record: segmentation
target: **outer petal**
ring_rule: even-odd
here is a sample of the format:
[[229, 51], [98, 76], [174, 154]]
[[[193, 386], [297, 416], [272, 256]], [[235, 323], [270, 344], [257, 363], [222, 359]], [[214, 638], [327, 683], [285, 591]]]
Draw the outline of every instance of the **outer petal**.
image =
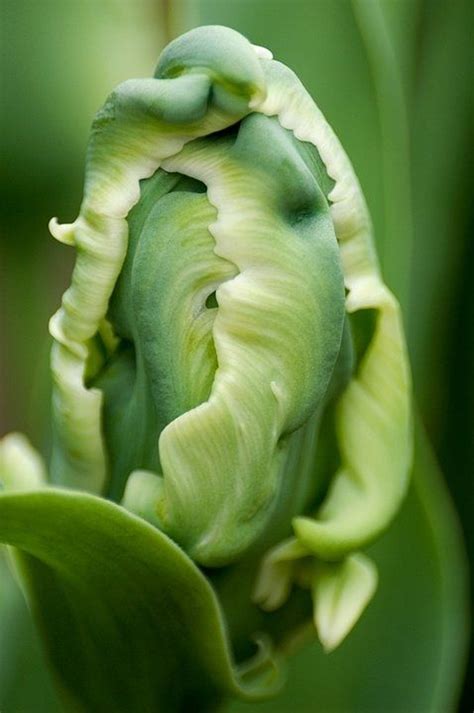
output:
[[378, 310], [377, 326], [362, 363], [342, 398], [338, 409], [337, 426], [342, 464], [316, 520], [298, 517], [294, 523], [296, 535], [308, 550], [326, 559], [338, 559], [371, 541], [386, 527], [397, 511], [406, 492], [412, 451], [411, 382], [399, 304], [383, 283], [374, 250], [370, 219], [359, 183], [348, 158], [331, 128], [304, 88], [291, 71], [276, 61], [266, 63], [267, 97], [256, 109], [270, 116], [277, 115], [282, 125], [292, 130], [297, 138], [315, 145], [335, 185], [329, 195], [334, 226], [340, 246], [345, 282], [348, 293], [346, 306], [349, 313], [364, 309]]
[[[165, 159], [180, 151], [185, 143], [197, 137], [223, 129], [237, 121], [249, 112], [249, 101], [264, 97], [263, 73], [256, 52], [247, 40], [231, 29], [209, 27], [193, 33], [191, 43], [196, 54], [188, 57], [186, 36], [171, 44], [162, 56], [157, 72], [159, 78], [126, 81], [112, 93], [94, 121], [87, 159], [85, 193], [79, 217], [72, 225], [60, 226], [54, 218], [50, 225], [51, 233], [60, 240], [77, 246], [78, 254], [71, 285], [64, 295], [61, 308], [51, 320], [50, 329], [55, 341], [52, 358], [54, 386], [53, 411], [58, 447], [54, 449], [52, 466], [54, 479], [70, 486], [97, 492], [103, 489], [106, 473], [106, 460], [100, 426], [101, 392], [96, 389], [86, 389], [84, 381], [93, 338], [103, 325], [109, 299], [121, 269], [127, 248], [128, 232], [126, 217], [140, 197], [139, 180], [151, 176]], [[226, 61], [217, 63], [217, 58], [222, 59], [223, 43], [226, 48]]]
[[283, 693], [275, 700], [254, 707], [235, 703], [228, 708], [232, 712], [286, 713], [290, 710], [307, 713], [387, 711], [393, 713], [404, 711], [456, 711], [469, 633], [467, 625], [469, 601], [466, 555], [458, 522], [426, 437], [419, 426], [416, 434], [412, 483], [407, 499], [392, 526], [369, 551], [379, 570], [379, 590], [357, 627], [337, 650], [327, 655], [317, 643], [298, 653], [290, 663], [288, 683]]

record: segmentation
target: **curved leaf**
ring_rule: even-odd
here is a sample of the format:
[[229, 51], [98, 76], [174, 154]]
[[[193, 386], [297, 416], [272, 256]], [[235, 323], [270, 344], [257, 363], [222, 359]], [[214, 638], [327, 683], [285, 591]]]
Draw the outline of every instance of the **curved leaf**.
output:
[[[336, 652], [326, 656], [317, 642], [297, 654], [291, 662], [287, 687], [274, 701], [257, 704], [233, 702], [226, 709], [231, 713], [257, 711], [261, 713], [286, 713], [290, 710], [306, 713], [330, 712], [365, 713], [385, 710], [389, 712], [454, 711], [467, 636], [465, 623], [467, 599], [466, 564], [457, 524], [429, 446], [423, 434], [417, 432], [413, 485], [402, 511], [391, 529], [370, 553], [381, 572], [380, 597], [375, 598], [355, 631]], [[27, 674], [38, 696], [43, 696], [48, 687], [39, 677]], [[34, 656], [28, 661], [31, 671], [40, 669], [40, 662]], [[15, 713], [16, 709], [5, 706], [5, 713]], [[24, 710], [36, 713], [34, 706]]]
[[[27, 608], [26, 603], [13, 577], [4, 555], [6, 548], [0, 546], [0, 710], [4, 713], [14, 713], [20, 711], [24, 713], [60, 713], [57, 702], [40, 648], [37, 634]], [[28, 685], [24, 685], [24, 681], [28, 681]]]
[[233, 663], [219, 605], [208, 582], [187, 556], [166, 536], [118, 506], [90, 495], [70, 491], [46, 490], [0, 494], [0, 540], [21, 549], [18, 560], [42, 634], [68, 710], [101, 713], [105, 710], [151, 713], [186, 710], [192, 701], [193, 710], [210, 710], [225, 694], [254, 699], [273, 693], [281, 682], [273, 661], [263, 651], [240, 668]]

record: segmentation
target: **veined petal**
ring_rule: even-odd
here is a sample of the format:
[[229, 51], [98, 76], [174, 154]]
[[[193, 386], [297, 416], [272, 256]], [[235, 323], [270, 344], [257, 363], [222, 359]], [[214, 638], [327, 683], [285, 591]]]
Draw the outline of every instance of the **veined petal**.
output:
[[[139, 180], [150, 176], [156, 171], [163, 159], [176, 153], [193, 138], [227, 127], [249, 112], [248, 103], [252, 98], [264, 96], [263, 76], [257, 56], [251, 44], [235, 31], [224, 29], [224, 40], [221, 30], [210, 27], [193, 35], [194, 52], [198, 52], [200, 69], [195, 68], [194, 54], [188, 55], [188, 42], [182, 38], [171, 45], [161, 58], [157, 71], [159, 78], [127, 81], [112, 93], [94, 121], [87, 157], [85, 193], [79, 218], [63, 232], [56, 222], [52, 227], [53, 233], [76, 245], [78, 253], [71, 285], [63, 296], [62, 307], [52, 321], [51, 331], [59, 346], [54, 348], [53, 365], [54, 392], [53, 411], [58, 448], [62, 453], [53, 460], [53, 478], [64, 483], [98, 492], [103, 489], [106, 478], [106, 455], [100, 433], [87, 445], [87, 438], [76, 439], [85, 420], [91, 423], [96, 431], [100, 420], [101, 398], [90, 398], [85, 385], [85, 369], [88, 341], [93, 338], [106, 314], [108, 302], [126, 256], [128, 233], [126, 217], [140, 196]], [[78, 405], [80, 415], [75, 425], [71, 402]], [[62, 369], [69, 370], [71, 377], [67, 384], [61, 380]], [[69, 367], [70, 354], [76, 354], [78, 360], [73, 369]], [[238, 55], [238, 73], [233, 69]]]

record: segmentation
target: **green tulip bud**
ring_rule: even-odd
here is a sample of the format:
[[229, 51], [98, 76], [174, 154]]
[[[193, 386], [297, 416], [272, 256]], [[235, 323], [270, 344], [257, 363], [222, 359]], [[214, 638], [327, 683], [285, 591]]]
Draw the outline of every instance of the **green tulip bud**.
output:
[[[406, 494], [411, 458], [410, 376], [399, 305], [382, 280], [374, 250], [369, 214], [353, 168], [328, 123], [293, 72], [234, 31], [223, 27], [200, 27], [178, 38], [162, 52], [154, 78], [126, 81], [111, 94], [94, 121], [87, 156], [85, 191], [79, 217], [69, 226], [50, 221], [52, 235], [77, 249], [72, 282], [51, 322], [54, 442], [50, 480], [61, 488], [46, 486], [43, 471], [26, 443], [7, 439], [0, 447], [0, 538], [43, 562], [27, 561], [52, 660], [65, 686], [87, 711], [103, 711], [104, 701], [120, 710], [182, 710], [199, 690], [210, 706], [227, 694], [254, 700], [277, 690], [279, 680], [267, 640], [260, 656], [248, 658], [248, 641], [262, 629], [276, 647], [293, 636], [307, 614], [294, 590], [309, 590], [316, 630], [326, 651], [335, 648], [353, 627], [377, 588], [377, 570], [362, 550], [388, 527]], [[136, 648], [137, 688], [133, 676], [116, 674], [127, 658], [122, 645], [130, 640]], [[171, 683], [182, 666], [192, 673], [180, 699]], [[87, 639], [83, 613], [104, 599]], [[103, 668], [95, 689], [83, 683], [97, 660]], [[100, 647], [117, 648], [116, 663], [108, 667]], [[156, 682], [145, 665], [161, 656], [160, 674]], [[54, 635], [56, 630], [68, 633], [62, 650]], [[83, 678], [76, 676], [76, 656], [82, 656]], [[286, 602], [285, 627], [278, 624], [279, 610]], [[241, 653], [237, 667], [230, 651], [233, 646]], [[188, 628], [197, 651], [188, 650]]]
[[[397, 511], [407, 487], [411, 453], [410, 380], [399, 307], [382, 280], [375, 256], [367, 207], [348, 158], [316, 105], [292, 72], [231, 29], [203, 26], [175, 40], [162, 53], [154, 79], [127, 81], [112, 93], [94, 122], [87, 158], [85, 193], [79, 217], [71, 226], [51, 222], [52, 235], [77, 248], [77, 263], [60, 311], [52, 318], [55, 440], [52, 468], [54, 481], [116, 500], [166, 533], [200, 565], [215, 567], [239, 562], [247, 552], [267, 548], [254, 597], [263, 607], [275, 609], [288, 597], [293, 580], [313, 589], [317, 630], [328, 649], [337, 644], [352, 626], [375, 589], [376, 569], [358, 551], [380, 534]], [[318, 467], [318, 433], [329, 407], [335, 410], [335, 434], [340, 465], [322, 499], [326, 475]], [[352, 366], [351, 330], [359, 330], [353, 315], [366, 309], [375, 314], [375, 327], [366, 334], [368, 345]], [[349, 594], [334, 611], [330, 592], [341, 587]]]

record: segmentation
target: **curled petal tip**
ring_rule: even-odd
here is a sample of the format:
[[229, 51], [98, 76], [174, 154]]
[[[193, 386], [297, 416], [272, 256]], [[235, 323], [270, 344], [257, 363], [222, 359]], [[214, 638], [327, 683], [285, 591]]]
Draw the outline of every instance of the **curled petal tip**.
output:
[[321, 563], [316, 569], [313, 586], [314, 622], [322, 645], [326, 653], [330, 653], [342, 643], [354, 626], [372, 598], [377, 587], [378, 577], [376, 566], [370, 559], [361, 553], [355, 553], [342, 562], [330, 564]]
[[49, 222], [48, 227], [51, 234], [54, 238], [63, 243], [69, 245], [74, 245], [74, 229], [75, 225], [74, 223], [68, 224], [59, 224], [57, 217], [53, 217]]
[[257, 45], [253, 45], [255, 52], [260, 59], [265, 59], [272, 60], [273, 56], [272, 52], [268, 49], [264, 47]]
[[46, 473], [42, 459], [23, 434], [13, 432], [0, 439], [0, 490], [27, 490], [41, 487], [46, 481]]

